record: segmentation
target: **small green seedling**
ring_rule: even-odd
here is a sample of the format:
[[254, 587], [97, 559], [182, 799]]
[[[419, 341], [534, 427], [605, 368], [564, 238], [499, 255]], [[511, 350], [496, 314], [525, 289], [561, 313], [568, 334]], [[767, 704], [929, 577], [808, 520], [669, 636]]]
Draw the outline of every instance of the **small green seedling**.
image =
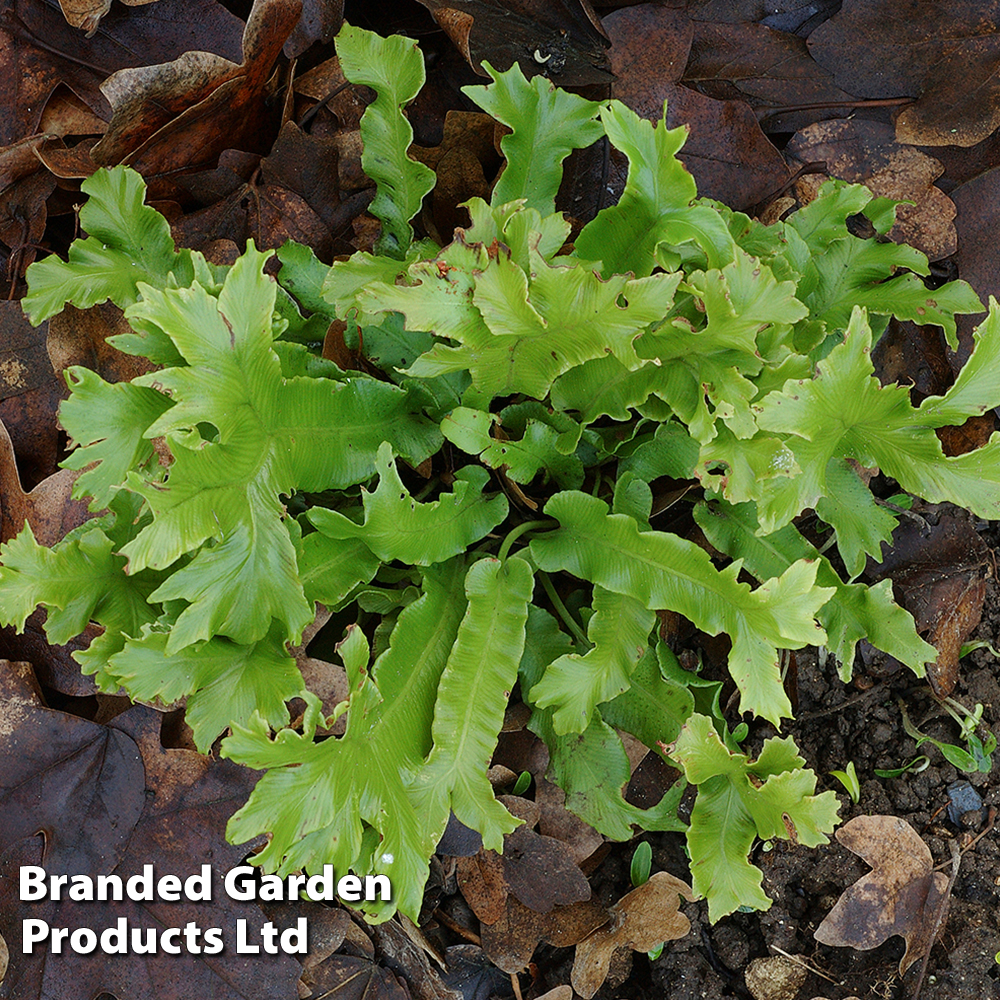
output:
[[860, 782], [857, 775], [855, 763], [851, 760], [847, 765], [845, 770], [836, 770], [829, 772], [831, 776], [837, 778], [847, 791], [854, 803], [857, 804], [860, 799]]
[[939, 699], [940, 706], [959, 724], [961, 738], [969, 749], [938, 740], [917, 729], [910, 720], [901, 699], [897, 699], [901, 709], [904, 731], [916, 740], [917, 747], [926, 742], [933, 745], [940, 751], [947, 761], [966, 773], [988, 773], [992, 767], [991, 756], [997, 745], [996, 735], [988, 731], [985, 742], [978, 736], [976, 731], [982, 723], [983, 706], [978, 702], [973, 712], [952, 698]]
[[651, 872], [651, 863], [652, 853], [650, 844], [645, 841], [639, 843], [633, 855], [630, 868], [630, 877], [632, 885], [637, 888], [646, 883], [649, 879]]
[[528, 771], [522, 771], [513, 787], [512, 792], [513, 795], [521, 795], [527, 790], [531, 783], [531, 773]]
[[[649, 879], [651, 872], [652, 849], [648, 842], [642, 840], [637, 847], [633, 855], [630, 868], [630, 878], [633, 886], [637, 888], [646, 883]], [[647, 952], [649, 960], [654, 961], [660, 957], [665, 943], [661, 942]]]
[[881, 778], [897, 778], [908, 772], [919, 773], [927, 768], [930, 763], [930, 758], [925, 755], [920, 755], [901, 767], [890, 769], [874, 769], [874, 774]]

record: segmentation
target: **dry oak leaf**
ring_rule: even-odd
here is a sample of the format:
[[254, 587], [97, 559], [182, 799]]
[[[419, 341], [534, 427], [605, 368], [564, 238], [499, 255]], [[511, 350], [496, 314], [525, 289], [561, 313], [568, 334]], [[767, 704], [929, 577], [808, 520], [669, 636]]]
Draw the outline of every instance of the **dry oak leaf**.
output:
[[493, 924], [481, 926], [482, 947], [488, 958], [504, 972], [515, 973], [524, 969], [530, 961], [538, 944], [543, 940], [559, 948], [576, 945], [594, 931], [608, 922], [608, 911], [593, 899], [563, 907], [556, 907], [548, 913], [538, 913], [521, 904], [514, 896], [508, 894], [504, 915]]
[[944, 873], [933, 871], [932, 857], [925, 843], [908, 823], [897, 816], [857, 816], [836, 831], [837, 840], [874, 869], [845, 890], [833, 908], [814, 933], [814, 938], [822, 944], [866, 950], [876, 948], [893, 935], [903, 936], [907, 946], [899, 965], [900, 976], [934, 944], [930, 938], [935, 927], [944, 928], [946, 917], [948, 878]]
[[255, 0], [244, 31], [242, 44], [243, 60], [240, 64], [210, 52], [188, 51], [169, 63], [119, 70], [102, 83], [101, 90], [114, 110], [107, 134], [90, 150], [95, 163], [108, 166], [125, 162], [147, 177], [213, 166], [225, 148], [241, 148], [262, 153], [272, 135], [265, 125], [265, 101], [272, 87], [271, 72], [284, 42], [300, 18], [302, 0]]
[[[101, 18], [105, 16], [111, 8], [112, 0], [59, 0], [60, 6], [67, 23], [86, 32], [88, 38], [93, 36], [96, 32]], [[142, 6], [157, 0], [122, 0], [127, 6]]]
[[[0, 1000], [91, 1000], [106, 991], [127, 1000], [296, 1000], [301, 966], [290, 955], [236, 955], [237, 920], [247, 920], [247, 940], [259, 938], [264, 915], [258, 904], [231, 901], [221, 886], [224, 873], [243, 862], [248, 846], [232, 847], [224, 838], [226, 822], [256, 782], [259, 773], [187, 750], [162, 747], [160, 714], [141, 706], [132, 707], [105, 727], [42, 707], [36, 691], [11, 674], [7, 679], [17, 700], [17, 715], [6, 714], [0, 734], [0, 759], [16, 763], [30, 755], [35, 780], [22, 780], [0, 809], [1, 843], [9, 846], [0, 857], [0, 931], [18, 956], [0, 989]], [[171, 873], [186, 877], [210, 866], [212, 887], [210, 901], [90, 902], [84, 905], [69, 900], [22, 902], [18, 899], [16, 869], [27, 864], [43, 865], [50, 874], [139, 874], [148, 862], [157, 875]], [[23, 920], [30, 917], [68, 929], [116, 927], [120, 919], [143, 933], [166, 927], [220, 927], [228, 947], [220, 954], [128, 954], [111, 960], [101, 952], [53, 955], [38, 945], [27, 955], [22, 953]]]
[[572, 988], [585, 1000], [590, 1000], [607, 978], [613, 952], [619, 948], [648, 951], [661, 943], [686, 937], [690, 930], [690, 920], [678, 910], [681, 896], [690, 901], [695, 897], [691, 887], [667, 872], [657, 872], [645, 883], [627, 894], [610, 909], [611, 921], [578, 943], [571, 978]]
[[839, 12], [816, 29], [807, 41], [815, 61], [834, 74], [838, 85], [862, 98], [914, 97], [917, 101], [903, 108], [896, 120], [897, 140], [915, 145], [971, 147], [987, 138], [1000, 123], [1000, 0], [910, 0], [889, 4], [882, 0], [846, 0]]

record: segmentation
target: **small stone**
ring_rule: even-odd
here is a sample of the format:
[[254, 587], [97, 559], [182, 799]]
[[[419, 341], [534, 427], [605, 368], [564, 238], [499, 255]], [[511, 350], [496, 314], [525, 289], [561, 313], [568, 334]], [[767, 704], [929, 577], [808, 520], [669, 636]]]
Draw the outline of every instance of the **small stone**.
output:
[[756, 1000], [794, 1000], [808, 975], [808, 969], [782, 956], [775, 956], [766, 958], [754, 959], [747, 968], [745, 974], [746, 987]]

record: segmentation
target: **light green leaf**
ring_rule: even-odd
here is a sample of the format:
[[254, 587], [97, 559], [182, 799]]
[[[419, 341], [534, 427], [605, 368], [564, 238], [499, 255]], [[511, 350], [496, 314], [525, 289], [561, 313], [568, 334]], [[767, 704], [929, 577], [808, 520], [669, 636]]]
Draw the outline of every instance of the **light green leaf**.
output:
[[826, 468], [826, 480], [829, 493], [817, 501], [816, 512], [822, 520], [833, 527], [836, 533], [836, 544], [851, 579], [856, 578], [864, 569], [867, 556], [871, 555], [877, 561], [881, 561], [882, 544], [891, 544], [893, 531], [897, 524], [897, 519], [890, 511], [876, 503], [870, 491], [844, 459], [832, 459]]
[[[1000, 439], [996, 435], [983, 447], [956, 457], [945, 457], [932, 427], [937, 424], [931, 410], [924, 413], [911, 407], [908, 388], [897, 385], [882, 386], [874, 376], [870, 355], [872, 333], [862, 310], [855, 310], [844, 339], [818, 367], [817, 378], [788, 383], [784, 391], [772, 393], [758, 404], [758, 423], [763, 429], [788, 434], [787, 442], [804, 474], [792, 480], [768, 480], [759, 509], [763, 531], [769, 532], [789, 522], [791, 518], [829, 492], [826, 477], [827, 464], [835, 456], [853, 458], [866, 468], [877, 467], [895, 478], [905, 490], [933, 502], [947, 500], [989, 519], [1000, 517]], [[983, 324], [981, 334], [988, 342], [1000, 333], [1000, 324]]]
[[491, 85], [462, 87], [463, 93], [496, 119], [513, 130], [501, 140], [501, 149], [506, 159], [506, 166], [493, 190], [492, 205], [499, 206], [523, 198], [528, 208], [538, 210], [543, 217], [554, 213], [554, 201], [562, 176], [562, 162], [572, 150], [589, 146], [603, 136], [603, 129], [596, 119], [600, 105], [557, 88], [540, 74], [529, 82], [516, 62], [507, 72], [497, 72], [485, 60], [482, 65], [495, 82]]
[[612, 144], [629, 158], [629, 172], [624, 192], [616, 205], [604, 209], [584, 227], [576, 241], [576, 252], [585, 258], [602, 261], [604, 277], [630, 272], [639, 278], [651, 274], [655, 264], [654, 252], [660, 243], [680, 244], [693, 242], [706, 253], [711, 266], [720, 268], [734, 257], [735, 244], [725, 223], [712, 208], [691, 204], [697, 193], [694, 179], [675, 155], [687, 138], [687, 128], [683, 126], [668, 131], [664, 120], [655, 126], [618, 101], [613, 101], [601, 112], [601, 120]]
[[[427, 248], [421, 243], [412, 243], [402, 259], [386, 256], [375, 256], [366, 252], [358, 252], [345, 261], [335, 261], [331, 268], [325, 268], [326, 273], [319, 293], [338, 318], [345, 319], [350, 309], [361, 308], [359, 320], [376, 322], [382, 318], [373, 319], [378, 309], [368, 316], [358, 303], [358, 293], [373, 283], [380, 282], [393, 285], [399, 275], [403, 274], [409, 265], [426, 256], [435, 257], [437, 247], [430, 253], [423, 253]], [[308, 282], [312, 280], [310, 271], [309, 276], [303, 275], [302, 282]], [[297, 273], [293, 268], [293, 275]]]
[[[223, 755], [251, 767], [267, 770], [247, 802], [228, 822], [226, 836], [233, 843], [245, 842], [266, 831], [272, 836], [268, 843], [249, 860], [283, 876], [302, 868], [308, 873], [321, 873], [323, 864], [332, 863], [338, 875], [353, 869], [359, 874], [386, 874], [394, 888], [394, 899], [388, 907], [372, 910], [372, 904], [362, 904], [370, 921], [387, 920], [397, 908], [415, 920], [418, 916], [428, 869], [427, 859], [433, 848], [422, 836], [421, 822], [409, 798], [400, 768], [384, 744], [346, 738], [313, 743], [311, 732], [300, 734], [285, 728], [272, 741], [266, 723], [256, 714], [246, 728], [238, 727], [223, 743]], [[369, 869], [361, 864], [365, 822], [382, 835]]]
[[733, 261], [720, 270], [693, 273], [681, 288], [691, 294], [708, 320], [703, 328], [693, 330], [686, 316], [672, 321], [643, 338], [639, 353], [658, 358], [666, 377], [656, 391], [689, 426], [692, 434], [705, 444], [717, 434], [715, 422], [720, 417], [739, 439], [751, 438], [758, 429], [750, 405], [759, 390], [748, 378], [760, 373], [766, 357], [773, 353], [787, 356], [788, 348], [773, 348], [773, 343], [784, 344], [792, 325], [809, 315], [806, 306], [795, 298], [793, 282], [778, 282], [769, 267], [736, 250]]
[[[385, 738], [394, 740], [394, 750], [403, 766], [417, 770], [431, 750], [436, 696], [450, 697], [450, 690], [439, 690], [439, 684], [458, 635], [459, 628], [467, 609], [465, 589], [465, 562], [461, 557], [429, 568], [424, 575], [424, 594], [402, 611], [391, 634], [389, 647], [376, 661], [372, 673], [385, 699], [381, 712], [380, 730], [387, 734]], [[460, 684], [452, 689], [461, 697]], [[453, 707], [460, 711], [460, 703]]]
[[619, 473], [631, 472], [648, 482], [665, 475], [678, 479], [692, 479], [698, 456], [698, 443], [692, 439], [686, 429], [678, 421], [671, 421], [658, 425], [653, 435], [642, 435], [619, 450]]
[[932, 428], [953, 425], [960, 426], [967, 417], [981, 415], [1000, 404], [1000, 309], [995, 298], [990, 296], [988, 317], [973, 331], [974, 349], [952, 385], [943, 396], [931, 396], [924, 399], [918, 411]]
[[532, 570], [524, 560], [512, 556], [503, 563], [489, 557], [473, 564], [465, 580], [468, 606], [440, 681], [432, 731], [434, 746], [420, 775], [417, 788], [429, 834], [436, 840], [444, 831], [449, 807], [463, 823], [481, 832], [485, 848], [502, 851], [503, 835], [514, 830], [518, 823], [496, 800], [486, 775], [524, 647], [527, 606], [533, 587]]
[[[147, 566], [162, 568], [213, 540], [161, 588], [158, 600], [181, 598], [192, 602], [171, 633], [170, 652], [219, 633], [247, 645], [264, 637], [273, 617], [283, 621], [294, 641], [313, 614], [298, 579], [294, 547], [283, 524], [279, 496], [295, 489], [318, 490], [367, 479], [374, 471], [376, 448], [385, 440], [419, 463], [441, 438], [431, 423], [411, 409], [405, 392], [369, 379], [339, 382], [303, 377], [284, 379], [271, 344], [275, 284], [261, 277], [266, 256], [251, 249], [231, 269], [217, 301], [199, 286], [161, 291], [143, 285], [143, 301], [128, 308], [128, 316], [150, 316], [171, 329], [171, 339], [190, 365], [155, 372], [132, 383], [158, 386], [170, 393], [174, 405], [145, 431], [146, 438], [164, 435], [174, 457], [164, 484], [129, 472], [128, 484], [149, 501], [155, 519], [122, 549], [134, 573]], [[209, 422], [218, 434], [206, 442], [197, 428]]]
[[766, 911], [772, 903], [761, 889], [762, 873], [746, 859], [755, 837], [789, 839], [791, 830], [797, 843], [809, 848], [826, 842], [838, 819], [838, 803], [832, 790], [815, 795], [816, 775], [803, 767], [804, 761], [797, 753], [791, 739], [768, 739], [758, 760], [727, 750], [707, 716], [693, 715], [685, 724], [669, 753], [681, 765], [688, 780], [699, 786], [688, 835], [693, 889], [709, 901], [709, 919], [713, 922], [745, 905]]
[[611, 700], [629, 688], [631, 675], [649, 647], [649, 634], [655, 621], [655, 615], [634, 598], [595, 587], [593, 598], [594, 613], [588, 624], [588, 637], [595, 647], [584, 655], [573, 653], [561, 657], [548, 666], [542, 679], [528, 694], [528, 699], [540, 708], [553, 708], [552, 725], [556, 734], [581, 733], [586, 729], [598, 704]]
[[[270, 741], [264, 721], [255, 715], [247, 729], [234, 728], [234, 735], [224, 741], [223, 754], [252, 767], [268, 769], [246, 806], [233, 817], [226, 835], [237, 843], [269, 831], [272, 841], [256, 858], [268, 871], [319, 870], [324, 863], [333, 863], [338, 872], [366, 872], [362, 820], [380, 833], [383, 838], [370, 862], [371, 870], [389, 874], [395, 891], [394, 904], [412, 917], [419, 913], [429, 857], [438, 839], [432, 828], [446, 824], [449, 808], [446, 799], [436, 814], [426, 811], [414, 787], [415, 776], [431, 746], [431, 726], [439, 684], [466, 609], [464, 560], [456, 559], [425, 571], [423, 595], [400, 613], [387, 650], [377, 659], [370, 678], [367, 673], [368, 649], [359, 630], [353, 628], [340, 648], [349, 677], [351, 693], [347, 708], [348, 729], [342, 738], [312, 743], [315, 720], [308, 712], [306, 730], [301, 736], [287, 729]], [[455, 712], [467, 712], [466, 691], [456, 689]], [[394, 909], [369, 911], [369, 919], [386, 920]]]
[[466, 241], [491, 246], [495, 241], [502, 243], [509, 249], [514, 262], [526, 272], [530, 269], [529, 251], [535, 248], [545, 261], [550, 261], [567, 241], [572, 225], [560, 212], [544, 216], [535, 208], [526, 208], [524, 198], [507, 203], [491, 206], [480, 198], [473, 198], [464, 204], [472, 219], [472, 225], [466, 231]]
[[[331, 268], [320, 261], [310, 247], [288, 240], [275, 253], [282, 265], [278, 277], [279, 285], [290, 293], [301, 306], [313, 313], [325, 314], [332, 319], [335, 314], [330, 302], [323, 295], [323, 288]], [[399, 266], [398, 262], [393, 261], [393, 266]]]
[[736, 503], [763, 497], [766, 481], [777, 476], [794, 477], [801, 472], [791, 449], [780, 438], [759, 434], [749, 440], [740, 440], [726, 427], [719, 427], [717, 435], [714, 439], [701, 445], [698, 464], [694, 473], [707, 489], [721, 491], [728, 501]]
[[195, 276], [191, 250], [176, 252], [168, 223], [160, 213], [144, 204], [146, 187], [139, 173], [122, 166], [99, 170], [81, 183], [81, 191], [90, 197], [80, 211], [80, 225], [89, 238], [72, 242], [66, 263], [53, 255], [30, 266], [26, 275], [29, 288], [21, 306], [34, 326], [62, 311], [68, 301], [82, 310], [109, 300], [123, 308], [139, 299], [139, 282], [163, 287], [172, 279], [180, 286], [189, 286]]
[[611, 355], [605, 355], [573, 368], [557, 378], [551, 388], [551, 398], [554, 405], [565, 410], [578, 411], [581, 422], [588, 425], [603, 415], [618, 421], [625, 421], [631, 418], [631, 408], [640, 406], [663, 382], [663, 375], [657, 363], [647, 363], [636, 369], [631, 369]]
[[[629, 732], [654, 751], [663, 754], [661, 745], [672, 742], [679, 735], [680, 728], [695, 709], [695, 700], [687, 681], [701, 681], [696, 675], [685, 673], [666, 646], [659, 642], [655, 654], [651, 651], [644, 656], [632, 673], [628, 690], [598, 708], [602, 719], [617, 730]], [[666, 678], [661, 671], [659, 661], [670, 658], [673, 662], [674, 669]]]
[[298, 548], [298, 569], [307, 602], [318, 601], [330, 607], [339, 605], [358, 584], [368, 583], [374, 576], [381, 563], [361, 538], [335, 539], [317, 531], [303, 537]]
[[409, 222], [419, 210], [424, 197], [434, 187], [435, 175], [428, 167], [410, 158], [407, 151], [413, 140], [413, 131], [402, 110], [420, 91], [425, 79], [423, 58], [415, 41], [397, 35], [383, 38], [375, 33], [344, 23], [335, 41], [342, 72], [350, 82], [372, 87], [377, 96], [362, 115], [360, 126], [363, 145], [362, 166], [366, 174], [377, 183], [377, 193], [368, 210], [382, 222], [382, 232], [376, 243], [376, 252], [402, 260], [414, 236]]
[[[801, 239], [806, 249], [816, 256], [821, 255], [835, 243], [848, 237], [847, 219], [862, 212], [872, 199], [871, 191], [862, 184], [852, 184], [832, 179], [822, 185], [816, 198], [790, 216], [783, 228], [793, 230]], [[919, 258], [913, 257], [914, 261], [919, 265]]]
[[185, 721], [192, 727], [197, 750], [207, 754], [216, 737], [232, 725], [247, 725], [256, 710], [274, 730], [287, 725], [290, 716], [285, 702], [304, 693], [302, 678], [295, 661], [287, 653], [279, 630], [273, 627], [264, 640], [244, 646], [218, 636], [172, 656], [167, 649], [168, 634], [144, 628], [142, 636], [127, 640], [122, 651], [110, 658], [107, 672], [137, 701], [161, 701], [167, 704], [186, 697]]
[[144, 435], [150, 425], [172, 405], [168, 397], [158, 391], [126, 382], [110, 384], [88, 368], [73, 366], [65, 371], [71, 394], [60, 406], [60, 422], [77, 447], [61, 464], [65, 468], [86, 470], [76, 480], [73, 487], [73, 497], [93, 496], [90, 508], [94, 512], [104, 509], [131, 469], [143, 470], [154, 456], [153, 445]]
[[[61, 645], [83, 632], [91, 620], [105, 626], [105, 642], [98, 648], [114, 651], [121, 635], [138, 636], [143, 625], [152, 621], [157, 613], [146, 601], [156, 584], [148, 575], [126, 576], [123, 571], [124, 559], [114, 553], [115, 545], [100, 527], [87, 525], [52, 548], [38, 545], [29, 524], [0, 549], [0, 624], [12, 625], [21, 633], [28, 615], [40, 604], [47, 609], [46, 634], [52, 644]], [[87, 658], [87, 673], [97, 672], [102, 689], [115, 689], [104, 670], [105, 662], [99, 657]]]
[[[958, 347], [955, 313], [981, 313], [982, 305], [974, 290], [966, 282], [952, 281], [932, 290], [927, 287], [918, 275], [927, 273], [926, 257], [915, 250], [904, 245], [852, 238], [836, 241], [821, 256], [813, 257], [796, 294], [809, 306], [811, 314], [832, 329], [843, 329], [849, 324], [852, 308], [865, 307], [871, 315], [890, 315], [922, 325], [931, 324], [943, 327], [949, 344], [954, 351]], [[900, 267], [910, 268], [910, 272], [892, 275]]]
[[300, 637], [302, 628], [312, 620], [313, 611], [304, 596], [288, 531], [275, 509], [256, 505], [252, 501], [245, 518], [233, 525], [221, 542], [209, 541], [190, 562], [173, 572], [151, 596], [152, 600], [163, 602], [178, 600], [188, 601], [188, 605], [175, 622], [169, 636], [168, 653], [174, 655], [188, 646], [216, 635], [234, 637], [237, 642], [253, 643], [268, 630], [272, 617], [285, 623], [289, 635]]
[[417, 504], [402, 484], [390, 445], [381, 445], [375, 464], [381, 481], [373, 493], [363, 492], [365, 522], [359, 525], [338, 512], [314, 507], [308, 515], [311, 522], [328, 537], [340, 539], [359, 538], [385, 563], [397, 559], [410, 564], [425, 566], [444, 561], [466, 550], [506, 517], [508, 504], [502, 493], [487, 500], [482, 492], [489, 478], [487, 471], [475, 466], [466, 466], [456, 474], [453, 493], [441, 493], [437, 501]]
[[828, 561], [791, 525], [761, 537], [753, 503], [737, 505], [717, 501], [695, 506], [695, 519], [713, 546], [728, 555], [743, 560], [748, 570], [761, 580], [780, 575], [799, 559], [818, 560], [817, 584], [835, 589], [835, 593], [816, 615], [828, 634], [828, 646], [840, 662], [840, 676], [846, 682], [851, 679], [857, 641], [863, 639], [909, 666], [919, 677], [925, 674], [925, 664], [936, 660], [936, 649], [919, 637], [911, 615], [895, 602], [889, 579], [875, 586], [844, 583]]
[[500, 422], [496, 415], [458, 406], [441, 421], [441, 429], [444, 436], [467, 454], [476, 455], [490, 468], [506, 467], [506, 474], [517, 483], [528, 484], [541, 469], [558, 484], [566, 488], [577, 488], [582, 484], [584, 476], [583, 465], [575, 455], [563, 455], [558, 448], [559, 434], [554, 428], [537, 420], [528, 420], [522, 440], [503, 440], [492, 437], [490, 431], [494, 423]]
[[[551, 762], [546, 776], [565, 791], [567, 808], [604, 835], [619, 840], [631, 840], [634, 825], [645, 830], [680, 830], [684, 828], [676, 816], [683, 783], [677, 782], [654, 807], [643, 810], [625, 801], [622, 793], [631, 776], [629, 761], [620, 738], [603, 720], [595, 716], [584, 733], [558, 736], [552, 727], [552, 710], [535, 707], [528, 728], [543, 739], [549, 750]], [[519, 670], [522, 690], [529, 690], [539, 683], [547, 666], [572, 648], [570, 638], [560, 631], [555, 618], [531, 604], [526, 629], [526, 643]]]
[[736, 563], [719, 573], [705, 551], [691, 542], [661, 531], [639, 532], [635, 522], [625, 515], [609, 515], [606, 503], [584, 494], [565, 492], [551, 498], [544, 513], [561, 521], [560, 529], [530, 542], [531, 555], [542, 570], [562, 569], [612, 591], [634, 597], [650, 609], [671, 609], [684, 615], [709, 634], [728, 633], [734, 641], [728, 667], [742, 694], [742, 707], [779, 724], [782, 717], [791, 717], [791, 707], [779, 680], [777, 648], [825, 643], [825, 635], [813, 620], [818, 610], [832, 594], [832, 589], [815, 587], [816, 563], [797, 562], [782, 575], [754, 591], [736, 580], [741, 565]]
[[409, 367], [408, 375], [426, 377], [467, 369], [478, 392], [497, 396], [520, 392], [543, 399], [554, 379], [575, 366], [612, 352], [626, 367], [641, 367], [632, 343], [648, 324], [663, 317], [670, 308], [680, 275], [658, 275], [634, 281], [622, 276], [603, 281], [587, 267], [548, 263], [533, 249], [531, 279], [506, 255], [479, 264], [477, 274], [438, 268], [435, 262], [411, 266], [409, 274], [422, 282], [414, 286], [373, 285], [360, 296], [361, 300], [404, 313], [409, 328], [432, 329], [440, 336], [459, 341], [459, 348], [438, 344]]

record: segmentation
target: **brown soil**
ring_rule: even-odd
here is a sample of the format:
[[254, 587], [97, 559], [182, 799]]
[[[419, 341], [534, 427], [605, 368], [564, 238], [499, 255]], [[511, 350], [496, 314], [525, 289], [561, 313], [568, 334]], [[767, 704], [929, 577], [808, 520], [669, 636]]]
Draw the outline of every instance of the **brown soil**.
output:
[[[812, 934], [844, 889], [870, 870], [864, 862], [835, 841], [813, 851], [778, 840], [770, 850], [758, 844], [752, 859], [764, 872], [764, 889], [774, 901], [768, 912], [738, 913], [709, 926], [706, 903], [683, 904], [692, 924], [692, 934], [667, 946], [657, 962], [637, 954], [630, 977], [616, 988], [606, 984], [597, 1000], [713, 1000], [730, 996], [760, 1000], [848, 999], [910, 1000], [921, 972], [918, 960], [901, 980], [898, 965], [905, 946], [899, 936], [868, 952], [818, 945]], [[818, 790], [831, 789], [839, 793], [842, 821], [865, 813], [901, 816], [921, 834], [937, 863], [950, 870], [950, 839], [962, 845], [987, 827], [988, 807], [1000, 807], [1000, 765], [987, 774], [962, 774], [933, 748], [921, 747], [932, 760], [926, 770], [884, 780], [873, 769], [894, 769], [918, 755], [914, 740], [904, 733], [896, 697], [902, 697], [914, 722], [921, 721], [931, 705], [928, 691], [907, 671], [879, 680], [861, 675], [845, 687], [830, 663], [821, 668], [814, 651], [797, 654], [798, 719], [781, 732], [794, 737], [801, 754], [818, 775]], [[932, 951], [920, 993], [921, 1000], [983, 1000], [1000, 996], [1000, 966], [994, 957], [1000, 950], [1000, 832], [994, 829], [963, 854], [944, 931]], [[963, 677], [954, 696], [967, 705], [984, 704], [984, 720], [1000, 735], [1000, 662], [982, 649], [963, 660]], [[744, 974], [752, 960], [780, 954], [777, 949], [806, 962], [829, 978], [810, 972], [797, 992], [750, 992]], [[685, 876], [686, 861], [678, 834], [651, 835], [654, 868]], [[967, 779], [983, 799], [983, 810], [953, 823], [947, 816], [949, 784]], [[597, 891], [628, 891], [628, 850], [614, 852], [597, 873]], [[977, 637], [995, 643], [1000, 636], [1000, 592], [991, 584]], [[829, 772], [844, 767], [853, 760], [861, 783], [860, 801], [855, 805]], [[753, 753], [774, 730], [764, 723], [753, 729], [744, 746]], [[954, 723], [938, 718], [925, 726], [937, 737], [955, 740]], [[552, 951], [535, 955], [540, 967], [563, 956]]]

